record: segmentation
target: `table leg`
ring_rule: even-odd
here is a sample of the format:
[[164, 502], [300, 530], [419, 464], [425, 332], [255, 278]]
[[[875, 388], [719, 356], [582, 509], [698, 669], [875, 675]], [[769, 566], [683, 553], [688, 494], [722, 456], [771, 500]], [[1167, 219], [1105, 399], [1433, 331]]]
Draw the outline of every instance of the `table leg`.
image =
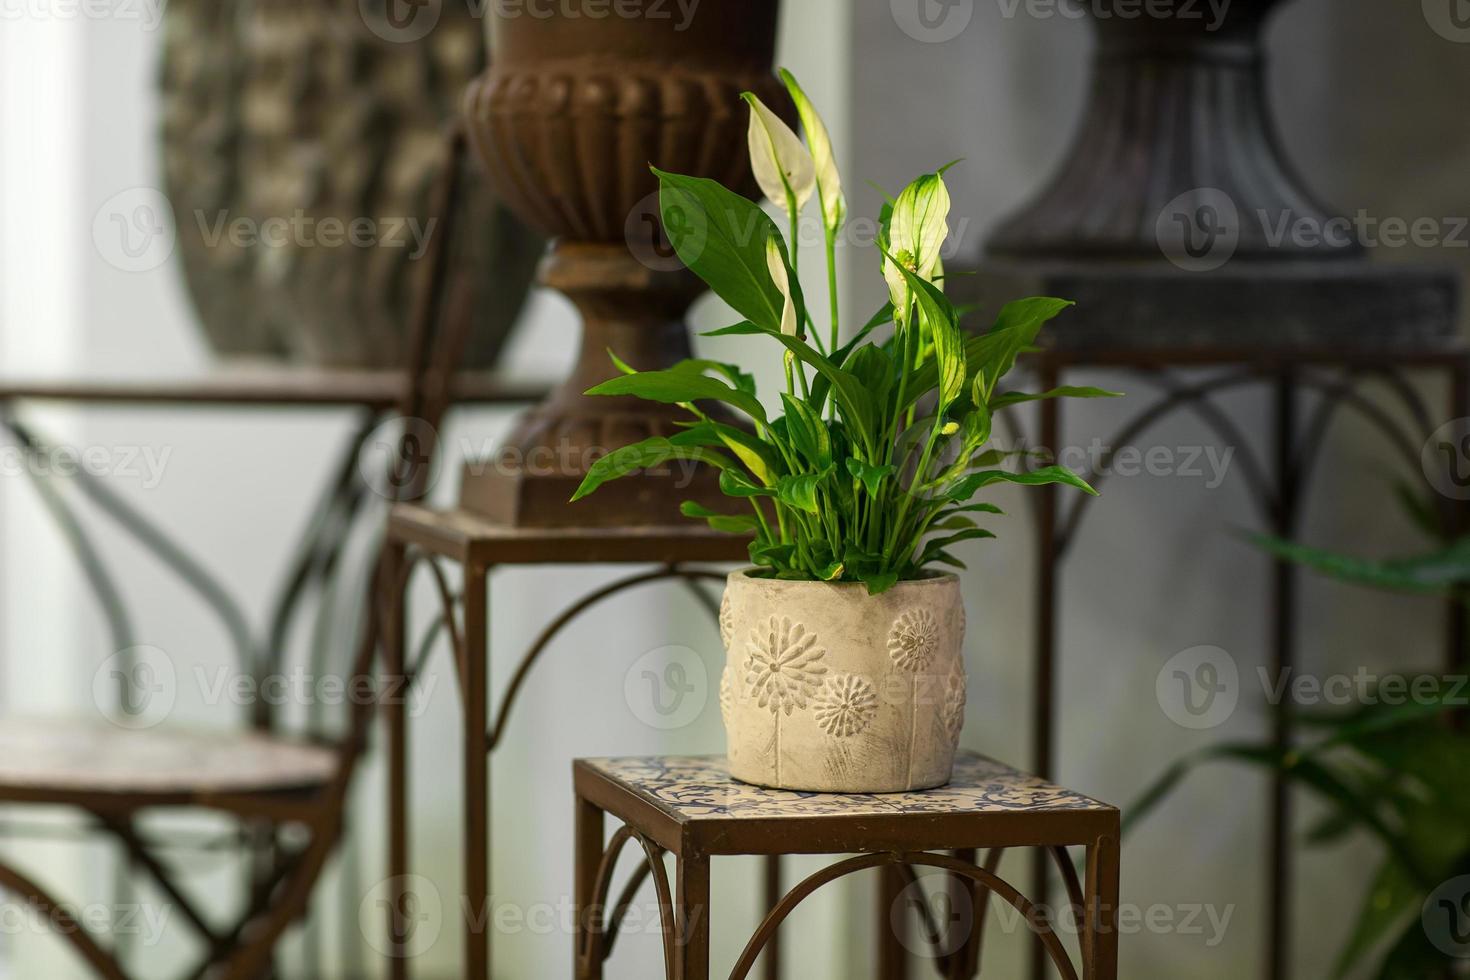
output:
[[[386, 721], [387, 809], [387, 874], [390, 880], [402, 880], [408, 873], [407, 758], [406, 676], [405, 657], [406, 589], [397, 589], [406, 549], [390, 543], [383, 569], [384, 593], [382, 597], [387, 611], [383, 628], [382, 643], [386, 697], [382, 708]], [[388, 967], [388, 980], [407, 980], [409, 971], [406, 952], [396, 941], [396, 910], [390, 909], [389, 939], [391, 952]]]
[[1084, 980], [1118, 980], [1118, 909], [1120, 898], [1120, 861], [1119, 834], [1116, 829], [1092, 842], [1088, 849], [1085, 893], [1087, 906], [1085, 943], [1083, 954]]
[[[978, 974], [979, 949], [985, 923], [980, 914], [980, 885], [972, 880], [950, 874], [948, 883], [950, 900], [951, 918], [948, 929], [961, 928], [965, 930], [965, 938], [957, 945], [947, 940], [946, 947], [954, 946], [950, 952], [948, 980], [969, 980]], [[979, 856], [977, 849], [963, 849], [952, 852], [955, 858], [971, 865], [977, 865]]]
[[897, 909], [902, 900], [906, 885], [904, 877], [898, 868], [890, 865], [882, 867], [879, 871], [876, 932], [878, 944], [876, 974], [879, 980], [905, 980], [908, 976], [908, 961], [900, 933], [908, 927], [907, 909]]
[[[774, 909], [784, 896], [782, 884], [782, 859], [780, 855], [768, 855], [763, 862], [764, 907], [761, 911], [762, 918]], [[762, 955], [764, 960], [763, 968], [765, 980], [779, 980], [781, 973], [780, 946], [780, 934], [778, 929], [776, 934], [772, 935]]]
[[465, 568], [463, 638], [465, 647], [461, 680], [463, 708], [463, 753], [465, 888], [463, 913], [465, 917], [465, 980], [489, 980], [490, 943], [488, 926], [491, 917], [490, 898], [488, 791], [488, 701], [487, 570], [473, 566]]
[[590, 941], [593, 932], [603, 929], [609, 910], [593, 906], [597, 877], [604, 850], [604, 813], [598, 806], [578, 796], [576, 803], [575, 828], [575, 879], [574, 892], [575, 922], [574, 977], [578, 980], [603, 980], [603, 960], [599, 949], [594, 949]]
[[708, 980], [710, 953], [710, 858], [705, 854], [684, 854], [678, 858], [676, 910], [677, 945], [675, 959], [677, 980]]

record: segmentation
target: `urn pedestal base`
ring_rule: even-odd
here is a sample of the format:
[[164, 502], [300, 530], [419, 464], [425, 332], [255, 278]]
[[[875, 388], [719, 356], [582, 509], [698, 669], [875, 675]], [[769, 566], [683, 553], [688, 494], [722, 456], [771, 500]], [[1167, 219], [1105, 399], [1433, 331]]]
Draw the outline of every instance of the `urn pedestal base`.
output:
[[605, 484], [595, 496], [571, 504], [570, 500], [592, 464], [608, 452], [656, 436], [672, 436], [689, 417], [682, 409], [629, 397], [587, 396], [584, 391], [619, 374], [610, 353], [639, 370], [662, 370], [691, 354], [683, 316], [704, 287], [688, 270], [664, 271], [651, 268], [634, 258], [624, 244], [557, 244], [542, 263], [539, 282], [568, 296], [584, 318], [580, 355], [569, 377], [543, 403], [522, 416], [494, 458], [466, 462], [461, 480], [460, 507], [514, 527], [597, 527], [682, 524], [679, 504], [693, 499], [713, 508], [730, 508], [718, 487], [718, 473], [682, 460]]

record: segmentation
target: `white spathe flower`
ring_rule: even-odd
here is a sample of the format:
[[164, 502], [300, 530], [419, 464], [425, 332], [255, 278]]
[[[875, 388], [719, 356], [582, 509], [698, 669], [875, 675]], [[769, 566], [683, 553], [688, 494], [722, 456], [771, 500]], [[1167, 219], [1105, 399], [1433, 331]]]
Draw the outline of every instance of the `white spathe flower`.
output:
[[749, 148], [753, 172], [764, 195], [791, 215], [790, 200], [794, 198], [796, 214], [800, 212], [814, 193], [816, 185], [816, 171], [812, 156], [795, 132], [752, 93], [745, 93], [743, 97], [750, 105]]
[[784, 302], [781, 324], [781, 333], [795, 337], [798, 332], [798, 319], [785, 260], [776, 238], [772, 237], [767, 240], [766, 256], [769, 272], [776, 286], [782, 294]]
[[796, 106], [809, 146], [815, 169], [815, 180], [826, 226], [833, 233], [844, 223], [846, 216], [846, 203], [829, 133], [823, 121], [793, 75], [783, 68], [780, 74]]
[[[942, 248], [948, 236], [947, 220], [951, 207], [951, 199], [940, 173], [923, 175], [906, 187], [894, 204], [890, 221], [888, 252], [921, 279], [933, 283], [942, 273]], [[907, 309], [911, 291], [902, 274], [885, 257], [882, 269], [895, 307], [902, 315]]]

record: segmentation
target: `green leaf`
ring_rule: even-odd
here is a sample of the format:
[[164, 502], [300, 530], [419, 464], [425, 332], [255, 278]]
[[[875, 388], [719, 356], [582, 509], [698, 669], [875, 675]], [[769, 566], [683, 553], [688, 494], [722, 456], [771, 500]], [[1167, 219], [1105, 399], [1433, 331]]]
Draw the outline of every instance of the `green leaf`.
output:
[[871, 396], [854, 375], [838, 367], [799, 338], [772, 332], [772, 337], [796, 355], [800, 360], [813, 368], [830, 383], [839, 409], [845, 415], [850, 426], [870, 438], [875, 429], [876, 421], [876, 407]]
[[832, 473], [832, 466], [820, 472], [786, 476], [779, 480], [777, 486], [777, 497], [782, 503], [795, 509], [816, 515], [821, 514], [817, 496], [817, 490], [821, 482]]
[[720, 477], [720, 489], [726, 496], [737, 497], [755, 497], [759, 496], [770, 497], [776, 496], [776, 492], [772, 489], [765, 488], [753, 482], [743, 473], [737, 469], [727, 468], [722, 471]]
[[756, 383], [754, 377], [733, 364], [706, 359], [690, 358], [677, 363], [670, 368], [671, 371], [680, 372], [686, 371], [695, 374], [704, 374], [712, 371], [725, 377], [736, 389], [753, 396], [756, 394]]
[[861, 580], [865, 585], [870, 596], [880, 595], [894, 587], [900, 578], [898, 572], [889, 572], [875, 573], [865, 577]]
[[1249, 535], [1249, 539], [1278, 558], [1301, 565], [1338, 580], [1368, 587], [1420, 594], [1441, 594], [1470, 582], [1470, 537], [1462, 538], [1446, 548], [1421, 557], [1386, 560], [1361, 559], [1327, 550], [1309, 547], [1263, 535]]
[[[934, 383], [939, 393], [938, 407], [940, 412], [958, 398], [964, 390], [967, 374], [965, 346], [953, 305], [941, 290], [889, 256], [918, 301], [921, 323], [929, 329], [935, 346], [936, 379]], [[928, 388], [924, 388], [914, 393], [915, 400]]]
[[853, 478], [858, 480], [866, 490], [870, 498], [878, 499], [881, 484], [884, 479], [896, 473], [896, 468], [892, 465], [875, 465], [854, 457], [847, 457], [846, 464], [848, 471]]
[[701, 336], [710, 337], [739, 335], [754, 335], [768, 332], [749, 320], [745, 320], [738, 323], [725, 327], [703, 332]]
[[835, 581], [841, 578], [845, 570], [845, 565], [840, 561], [835, 561], [818, 570], [817, 574], [817, 578], [822, 581]]
[[1122, 393], [1110, 391], [1094, 387], [1061, 386], [1042, 393], [1029, 393], [1009, 392], [992, 398], [988, 404], [991, 409], [996, 410], [1007, 406], [1029, 402], [1062, 398], [1110, 398], [1123, 397]]
[[720, 468], [723, 474], [732, 472], [733, 461], [714, 451], [696, 446], [681, 446], [664, 437], [654, 437], [633, 445], [622, 447], [601, 457], [589, 467], [588, 473], [571, 500], [576, 501], [586, 497], [605, 483], [637, 471], [647, 469], [675, 459], [693, 460]]
[[956, 502], [966, 501], [981, 489], [994, 483], [1003, 482], [1029, 486], [1056, 484], [1068, 485], [1094, 496], [1098, 495], [1096, 490], [1071, 470], [1062, 466], [1050, 466], [1023, 473], [1013, 473], [1008, 471], [990, 470], [970, 475], [959, 482], [943, 495], [941, 499]]
[[795, 546], [791, 544], [772, 543], [758, 539], [751, 542], [748, 551], [753, 563], [760, 566], [776, 568], [789, 567], [795, 553]]
[[681, 506], [681, 513], [688, 517], [705, 520], [713, 530], [735, 534], [751, 534], [757, 529], [758, 523], [753, 515], [730, 515], [717, 512], [694, 501], [685, 501]]
[[776, 447], [744, 430], [722, 423], [700, 421], [669, 438], [675, 445], [696, 445], [730, 450], [765, 486], [772, 486], [786, 468]]
[[813, 465], [820, 469], [831, 465], [833, 457], [831, 439], [825, 422], [815, 410], [803, 401], [782, 392], [781, 397], [785, 410], [786, 429], [793, 447]]
[[889, 353], [876, 345], [866, 345], [854, 351], [843, 364], [843, 368], [852, 374], [867, 392], [875, 405], [886, 406], [895, 381], [894, 361]]
[[946, 552], [949, 547], [968, 540], [983, 539], [992, 539], [996, 537], [994, 533], [984, 529], [972, 528], [941, 538], [937, 538], [926, 543], [925, 547], [916, 563], [921, 568], [933, 562], [939, 553]]
[[707, 400], [729, 404], [762, 423], [766, 421], [765, 409], [754, 396], [706, 375], [677, 370], [665, 370], [625, 375], [611, 379], [588, 390], [587, 395], [611, 396], [626, 395], [669, 404]]
[[660, 203], [665, 230], [680, 259], [732, 308], [752, 323], [772, 331], [780, 328], [784, 299], [771, 279], [766, 260], [766, 241], [780, 237], [775, 224], [757, 204], [709, 179], [673, 174], [653, 168], [661, 184]]

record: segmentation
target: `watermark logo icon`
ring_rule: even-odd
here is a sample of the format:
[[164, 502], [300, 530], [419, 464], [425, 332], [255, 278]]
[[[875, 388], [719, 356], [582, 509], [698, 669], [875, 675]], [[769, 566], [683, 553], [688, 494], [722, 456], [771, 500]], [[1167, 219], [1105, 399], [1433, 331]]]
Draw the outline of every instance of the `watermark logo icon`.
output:
[[[922, 880], [914, 880], [896, 897], [890, 908], [890, 926], [908, 951], [918, 956], [946, 956], [958, 951], [971, 933], [976, 915], [969, 888], [949, 888], [949, 875], [928, 877], [943, 883], [939, 888], [925, 889]], [[924, 924], [925, 929], [917, 931], [906, 928], [906, 922], [913, 919]], [[932, 927], [935, 935], [924, 935]]]
[[1241, 227], [1239, 209], [1229, 194], [1216, 188], [1196, 188], [1174, 198], [1161, 211], [1156, 221], [1155, 234], [1161, 252], [1175, 266], [1188, 272], [1209, 272], [1224, 266], [1234, 255], [1239, 245]]
[[103, 203], [94, 215], [92, 231], [94, 245], [105, 262], [122, 271], [135, 273], [151, 271], [164, 264], [172, 255], [176, 241], [176, 228], [173, 210], [167, 198], [157, 189], [146, 187], [135, 187], [116, 194]]
[[1458, 959], [1470, 959], [1470, 876], [1461, 876], [1443, 883], [1426, 900], [1422, 909], [1422, 922], [1427, 936], [1435, 947], [1446, 955]]
[[364, 23], [372, 33], [381, 39], [390, 43], [412, 43], [423, 39], [437, 26], [442, 14], [443, 0], [359, 0], [359, 13]]
[[419, 957], [433, 948], [442, 930], [442, 900], [437, 889], [431, 881], [419, 875], [404, 875], [385, 879], [368, 891], [359, 906], [359, 928], [370, 946], [381, 955], [403, 959]]
[[428, 421], [420, 418], [389, 419], [378, 426], [361, 445], [358, 455], [358, 468], [361, 479], [377, 495], [390, 500], [408, 499], [410, 495], [427, 493], [436, 483], [442, 469], [441, 454], [434, 451], [438, 441], [437, 431]]
[[1470, 43], [1470, 0], [1422, 0], [1422, 8], [1426, 21], [1435, 32], [1446, 39], [1456, 43]]
[[906, 35], [922, 43], [943, 43], [954, 39], [966, 30], [974, 17], [975, 9], [975, 0], [890, 0], [890, 8], [895, 22]]
[[680, 192], [673, 190], [667, 208], [663, 208], [660, 192], [651, 193], [640, 200], [629, 213], [625, 221], [624, 238], [631, 255], [644, 266], [656, 272], [678, 272], [686, 267], [685, 257], [692, 264], [702, 254], [708, 240], [708, 227], [702, 212], [690, 201], [684, 201]]
[[1196, 646], [1177, 653], [1164, 664], [1156, 677], [1156, 697], [1161, 708], [1169, 719], [1184, 728], [1195, 730], [1211, 729], [1223, 724], [1231, 718], [1239, 702], [1241, 688], [1238, 666], [1232, 656], [1222, 648], [1214, 646]]
[[1470, 500], [1470, 418], [1462, 417], [1446, 422], [1434, 431], [1421, 449], [1421, 464], [1425, 477], [1433, 488], [1445, 497], [1456, 500]]
[[707, 703], [709, 694], [708, 672], [702, 657], [690, 647], [671, 645], [651, 650], [639, 657], [626, 672], [624, 682], [625, 700], [635, 716], [646, 725], [659, 730], [671, 730], [686, 727], [701, 716]]
[[177, 698], [177, 675], [172, 659], [162, 650], [153, 646], [140, 645], [121, 650], [108, 657], [94, 672], [92, 684], [93, 701], [99, 712], [117, 726], [132, 730], [141, 730], [151, 728], [162, 722], [171, 714]]

